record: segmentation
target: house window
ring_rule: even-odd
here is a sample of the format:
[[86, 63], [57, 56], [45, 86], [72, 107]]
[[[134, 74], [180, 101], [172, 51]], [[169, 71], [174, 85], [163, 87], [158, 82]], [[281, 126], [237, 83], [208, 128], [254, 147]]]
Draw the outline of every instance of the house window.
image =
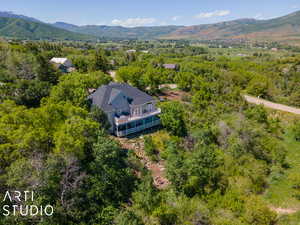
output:
[[135, 124], [136, 126], [135, 122], [132, 122], [127, 124], [127, 129], [130, 129], [135, 128]]
[[144, 107], [143, 110], [143, 114], [147, 113], [147, 111], [148, 113], [147, 108]]
[[153, 107], [152, 103], [148, 103], [147, 105], [147, 109], [150, 113], [152, 111]]
[[154, 116], [153, 119], [153, 121], [156, 121], [160, 119], [158, 116]]
[[143, 120], [140, 120], [136, 122], [136, 126], [139, 127], [137, 126], [142, 126], [143, 124]]
[[139, 115], [139, 108], [135, 108], [133, 111], [133, 115]]
[[152, 121], [152, 117], [149, 117], [145, 119], [145, 123], [151, 123]]
[[117, 129], [119, 130], [117, 131], [122, 131], [126, 130], [126, 125], [119, 125]]
[[152, 103], [147, 103], [147, 104], [143, 106], [143, 113], [147, 113], [152, 111], [153, 105], [152, 107]]

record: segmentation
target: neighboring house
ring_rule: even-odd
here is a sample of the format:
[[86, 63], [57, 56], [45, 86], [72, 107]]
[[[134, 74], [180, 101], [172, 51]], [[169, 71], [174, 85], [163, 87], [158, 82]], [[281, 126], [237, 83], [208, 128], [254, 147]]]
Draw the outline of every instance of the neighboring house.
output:
[[178, 70], [179, 66], [176, 64], [163, 64], [163, 68], [167, 69]]
[[58, 69], [62, 70], [61, 71], [66, 73], [73, 72], [75, 69], [72, 63], [69, 59], [65, 58], [57, 58], [55, 57], [51, 59], [50, 62], [51, 63]]
[[126, 51], [128, 53], [136, 53], [136, 50], [135, 49], [131, 49]]
[[108, 47], [104, 49], [107, 51], [116, 51], [120, 50], [120, 47]]
[[121, 137], [125, 136], [142, 131], [149, 128], [156, 126], [160, 124], [160, 119], [158, 116], [161, 112], [160, 108], [156, 108], [156, 100], [152, 97], [136, 88], [124, 83], [115, 83], [111, 82], [110, 84], [104, 85], [99, 88], [92, 94], [88, 98], [92, 104], [97, 106], [105, 112], [111, 125], [110, 132], [115, 134], [117, 136]]
[[242, 57], [247, 57], [249, 55], [240, 53], [238, 54], [237, 55], [237, 56]]
[[115, 64], [116, 66], [116, 61], [113, 59], [109, 61], [109, 64], [114, 66]]

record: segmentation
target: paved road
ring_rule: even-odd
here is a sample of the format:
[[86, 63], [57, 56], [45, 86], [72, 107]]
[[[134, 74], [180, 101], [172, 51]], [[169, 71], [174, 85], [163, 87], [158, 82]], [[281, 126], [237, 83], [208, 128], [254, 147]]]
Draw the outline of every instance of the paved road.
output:
[[287, 112], [300, 115], [300, 109], [297, 108], [284, 105], [271, 102], [263, 99], [250, 96], [246, 95], [244, 95], [245, 98], [247, 102], [252, 103], [259, 105], [262, 104], [266, 107]]

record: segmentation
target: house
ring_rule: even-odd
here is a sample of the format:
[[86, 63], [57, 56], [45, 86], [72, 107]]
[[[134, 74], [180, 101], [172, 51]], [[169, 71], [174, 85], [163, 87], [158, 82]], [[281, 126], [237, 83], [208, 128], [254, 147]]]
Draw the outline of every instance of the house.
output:
[[237, 56], [242, 57], [247, 57], [249, 55], [241, 53], [240, 53], [238, 54], [237, 55]]
[[50, 62], [52, 64], [58, 69], [62, 70], [61, 71], [66, 73], [73, 72], [75, 69], [72, 63], [69, 59], [65, 58], [57, 58], [55, 57], [51, 59]]
[[178, 68], [179, 68], [177, 64], [163, 64], [163, 68], [167, 69], [178, 70]]
[[128, 50], [125, 52], [131, 54], [132, 53], [136, 53], [136, 50], [135, 49], [132, 49]]
[[149, 128], [156, 126], [160, 124], [160, 119], [158, 115], [162, 112], [160, 109], [156, 107], [156, 100], [152, 97], [144, 92], [136, 88], [124, 83], [115, 83], [111, 82], [110, 84], [104, 85], [99, 88], [92, 94], [88, 98], [91, 102], [92, 105], [95, 105], [102, 109], [106, 114], [111, 125], [110, 132], [114, 134], [119, 137], [125, 136], [142, 131]]
[[109, 64], [113, 66], [116, 65], [116, 61], [113, 59], [109, 61]]
[[120, 47], [108, 47], [104, 49], [107, 51], [116, 51], [120, 50]]

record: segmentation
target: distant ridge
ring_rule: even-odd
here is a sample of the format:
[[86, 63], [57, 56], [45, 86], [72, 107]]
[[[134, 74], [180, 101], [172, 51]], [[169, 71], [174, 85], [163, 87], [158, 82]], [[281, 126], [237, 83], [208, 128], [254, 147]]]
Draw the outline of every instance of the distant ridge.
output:
[[42, 23], [43, 22], [39, 20], [32, 17], [28, 17], [23, 15], [14, 14], [16, 13], [9, 11], [0, 11], [0, 17], [15, 18], [22, 19], [33, 22], [38, 22]]
[[0, 36], [33, 39], [46, 39], [93, 40], [97, 38], [116, 39], [139, 39], [143, 40], [164, 39], [169, 39], [214, 40], [237, 40], [244, 39], [256, 41], [275, 41], [300, 45], [300, 10], [289, 15], [267, 20], [258, 20], [249, 18], [223, 22], [212, 24], [197, 25], [191, 26], [167, 26], [135, 27], [131, 28], [118, 26], [92, 25], [79, 26], [63, 22], [57, 22], [53, 24], [44, 23], [34, 18], [21, 15], [17, 15], [10, 12], [0, 12]]
[[169, 39], [191, 39], [206, 40], [229, 39], [245, 39], [261, 41], [264, 40], [284, 42], [295, 42], [300, 44], [300, 11], [298, 11], [285, 16], [267, 20], [243, 19], [213, 24], [201, 25], [193, 26], [189, 26], [181, 28], [163, 37]]
[[130, 39], [141, 39], [145, 40], [149, 39], [156, 39], [162, 36], [167, 35], [174, 31], [184, 26], [176, 26], [172, 25], [168, 26], [163, 26], [141, 27], [135, 27], [131, 28], [118, 26], [94, 25], [78, 26], [62, 22], [55, 22], [53, 26], [64, 29], [74, 32], [91, 35], [103, 38], [110, 38], [115, 39], [113, 38]]
[[69, 30], [70, 31], [92, 35], [99, 37], [115, 38], [117, 37], [126, 39], [130, 38], [143, 39], [181, 39], [204, 40], [245, 39], [257, 41], [275, 41], [296, 44], [300, 44], [300, 11], [298, 11], [285, 16], [267, 20], [259, 20], [248, 18], [222, 22], [213, 24], [209, 24], [189, 26], [167, 26], [145, 27], [139, 27], [129, 28], [117, 26], [98, 26], [94, 25], [80, 26], [62, 23], [55, 23], [54, 26]]
[[0, 17], [0, 36], [8, 38], [18, 39], [37, 40], [93, 40], [97, 38], [87, 35], [74, 33], [66, 30], [60, 29], [44, 23], [39, 22], [35, 22], [29, 19], [24, 19], [12, 17]]

